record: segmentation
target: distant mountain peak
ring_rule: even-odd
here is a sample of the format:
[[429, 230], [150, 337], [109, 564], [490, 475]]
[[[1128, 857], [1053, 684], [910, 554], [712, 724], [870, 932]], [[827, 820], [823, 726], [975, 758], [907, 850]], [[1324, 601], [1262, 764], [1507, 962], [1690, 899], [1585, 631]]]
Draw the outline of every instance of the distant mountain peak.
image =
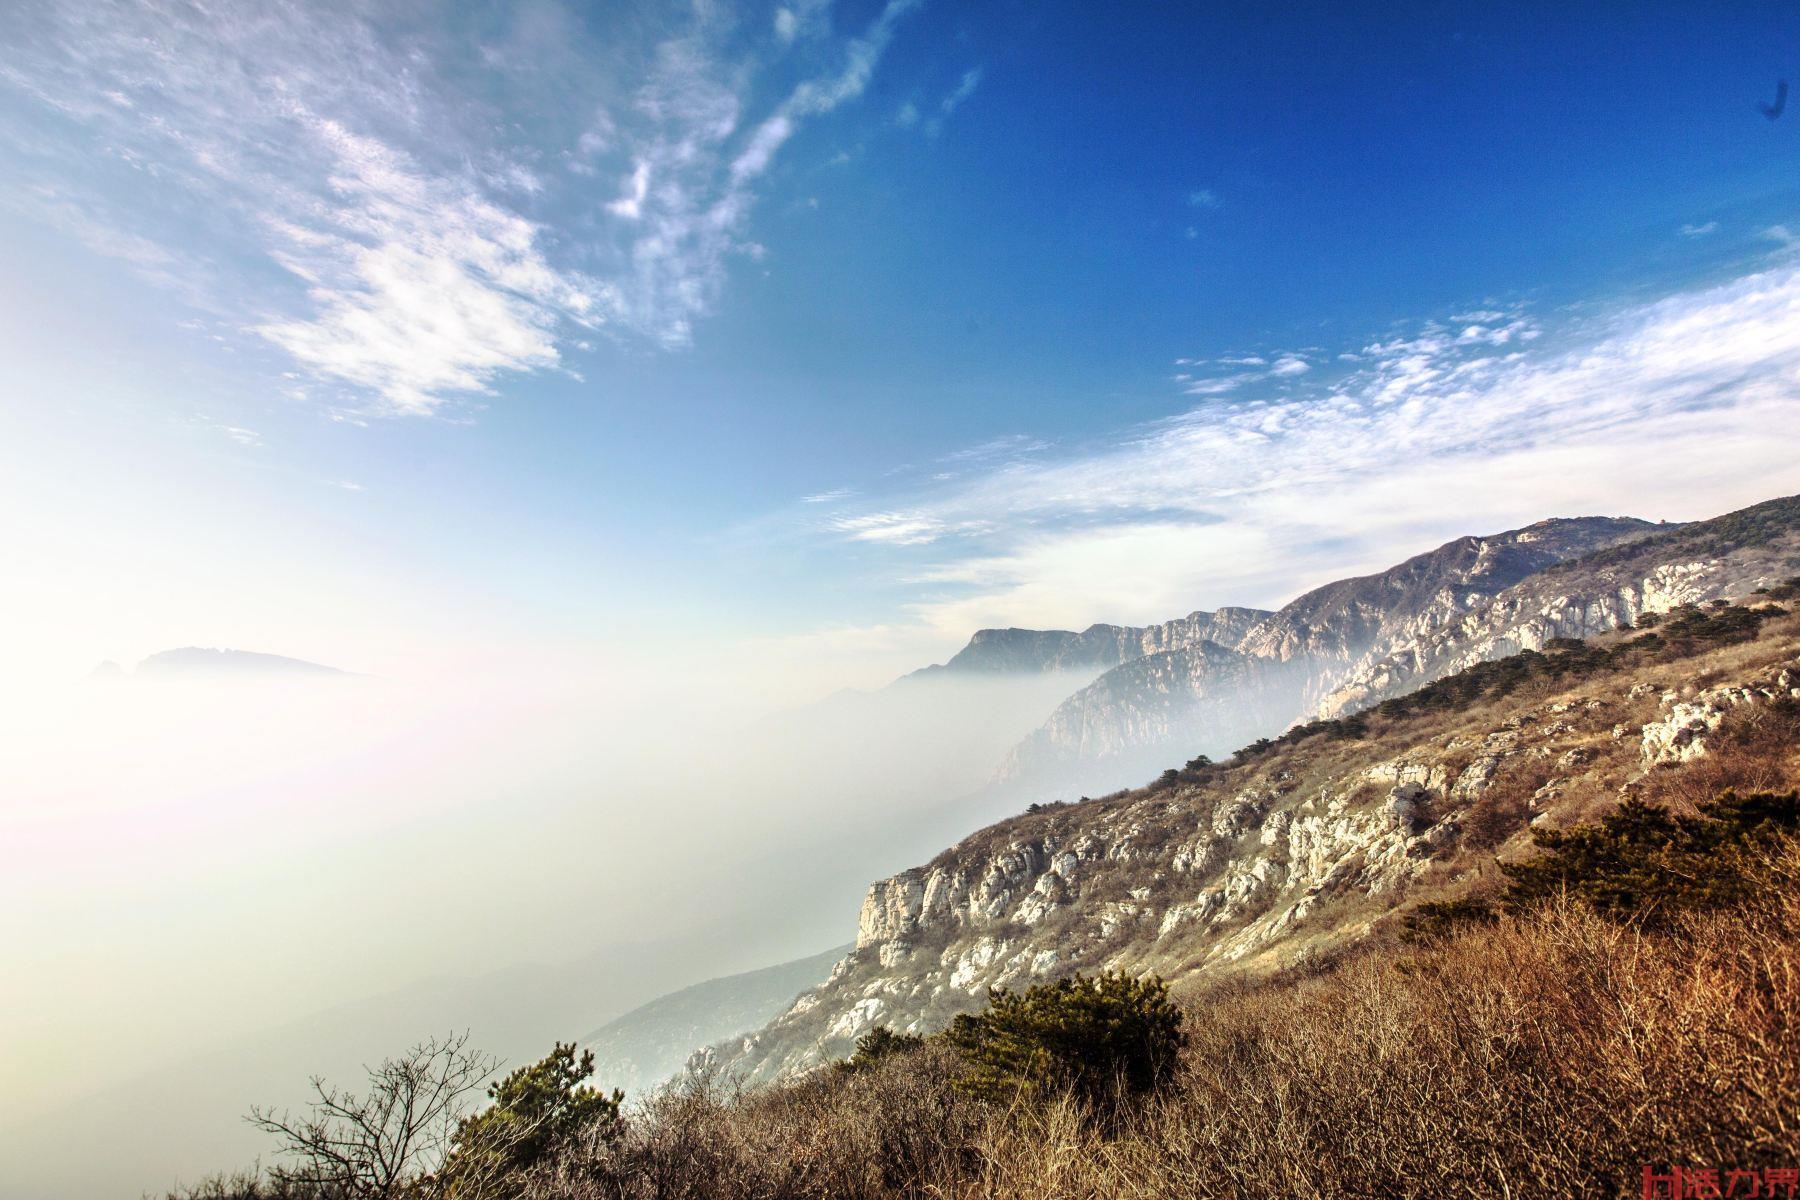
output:
[[190, 647], [167, 650], [153, 654], [139, 662], [132, 674], [136, 677], [163, 678], [247, 678], [348, 677], [350, 673], [325, 665], [285, 656], [225, 648]]
[[1211, 612], [1198, 610], [1175, 620], [1144, 627], [1094, 623], [1081, 631], [1028, 629], [1015, 627], [978, 629], [964, 648], [944, 664], [915, 672], [914, 676], [946, 672], [956, 674], [1040, 674], [1105, 670], [1144, 656], [1210, 641], [1231, 648], [1255, 622], [1272, 614], [1262, 610], [1227, 606]]

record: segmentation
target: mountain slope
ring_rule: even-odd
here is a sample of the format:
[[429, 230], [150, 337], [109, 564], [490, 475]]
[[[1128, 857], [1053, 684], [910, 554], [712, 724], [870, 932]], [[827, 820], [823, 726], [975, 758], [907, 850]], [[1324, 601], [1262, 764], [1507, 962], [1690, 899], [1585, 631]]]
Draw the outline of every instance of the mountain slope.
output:
[[745, 973], [706, 981], [657, 998], [619, 1017], [580, 1040], [580, 1045], [596, 1053], [596, 1077], [608, 1087], [620, 1087], [632, 1095], [651, 1090], [678, 1073], [694, 1052], [731, 1035], [757, 1028], [790, 1006], [796, 996], [821, 982], [850, 947], [839, 947], [814, 956]]
[[1415, 645], [1525, 578], [1561, 562], [1648, 534], [1658, 527], [1633, 518], [1553, 519], [1490, 537], [1465, 536], [1375, 575], [1342, 580], [1308, 592], [1276, 612], [1259, 614], [1226, 642], [1208, 647], [1204, 634], [1160, 659], [1126, 661], [1065, 701], [1042, 727], [1012, 750], [1000, 769], [1000, 778], [1029, 787], [1040, 780], [1106, 787], [1137, 779], [1172, 759], [1198, 753], [1218, 755], [1255, 736], [1270, 735], [1305, 716], [1361, 663]]
[[1661, 634], [1485, 663], [1351, 720], [1316, 723], [1244, 751], [1230, 763], [1177, 772], [1148, 788], [1094, 801], [1043, 806], [980, 831], [930, 862], [872, 885], [861, 913], [856, 947], [820, 986], [757, 1034], [718, 1048], [717, 1061], [753, 1080], [766, 1080], [847, 1053], [857, 1036], [877, 1024], [923, 1031], [980, 1006], [989, 986], [1019, 986], [1079, 969], [1158, 973], [1182, 987], [1235, 971], [1265, 972], [1355, 941], [1411, 900], [1455, 896], [1491, 877], [1491, 857], [1519, 852], [1530, 824], [1574, 822], [1630, 793], [1660, 800], [1704, 798], [1723, 786], [1788, 787], [1800, 779], [1795, 744], [1800, 725], [1800, 618], [1730, 608], [1686, 611]]
[[1551, 566], [1507, 588], [1490, 603], [1386, 650], [1374, 648], [1319, 700], [1317, 714], [1331, 717], [1394, 696], [1483, 660], [1541, 647], [1554, 637], [1587, 637], [1632, 623], [1643, 615], [1769, 585], [1800, 570], [1800, 497], [1784, 497], [1709, 520], [1663, 529], [1650, 535]]

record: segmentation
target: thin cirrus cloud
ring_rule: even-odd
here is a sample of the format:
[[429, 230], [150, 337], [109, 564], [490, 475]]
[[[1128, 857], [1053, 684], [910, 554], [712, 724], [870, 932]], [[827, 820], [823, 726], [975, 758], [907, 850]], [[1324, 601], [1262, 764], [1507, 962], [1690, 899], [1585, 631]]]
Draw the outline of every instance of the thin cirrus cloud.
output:
[[761, 185], [778, 154], [806, 124], [861, 96], [912, 0], [891, 0], [857, 36], [832, 38], [824, 0], [795, 0], [756, 36], [705, 8], [629, 48], [571, 34], [561, 46], [529, 53], [472, 36], [412, 34], [381, 5], [203, 6], [148, 0], [95, 9], [79, 0], [27, 0], [0, 83], [0, 148], [18, 168], [0, 201], [33, 213], [160, 280], [208, 279], [214, 320], [287, 355], [302, 369], [296, 389], [346, 408], [424, 415], [490, 392], [507, 376], [565, 368], [566, 349], [599, 333], [671, 350], [685, 346], [720, 299], [734, 256], [761, 257], [746, 228]]
[[1485, 309], [1423, 324], [1337, 355], [1338, 369], [1271, 378], [1277, 354], [1220, 390], [1186, 411], [1078, 452], [1010, 459], [937, 488], [877, 498], [867, 512], [838, 513], [826, 536], [889, 544], [907, 555], [916, 591], [903, 621], [883, 627], [955, 641], [984, 625], [1080, 626], [1095, 620], [1154, 620], [1224, 603], [1274, 604], [1337, 575], [1378, 568], [1458, 534], [1492, 532], [1548, 516], [1624, 511], [1653, 519], [1701, 517], [1797, 488], [1792, 440], [1771, 433], [1800, 428], [1800, 267], [1785, 256], [1731, 281], [1588, 315]]
[[979, 68], [972, 68], [965, 71], [957, 85], [940, 103], [940, 111], [947, 116], [951, 114], [971, 96], [979, 85], [983, 77], [983, 71]]
[[982, 67], [974, 67], [965, 71], [955, 86], [926, 114], [915, 101], [904, 102], [895, 114], [894, 123], [902, 129], [920, 128], [928, 137], [936, 137], [942, 130], [945, 121], [973, 95], [982, 81], [984, 74]]

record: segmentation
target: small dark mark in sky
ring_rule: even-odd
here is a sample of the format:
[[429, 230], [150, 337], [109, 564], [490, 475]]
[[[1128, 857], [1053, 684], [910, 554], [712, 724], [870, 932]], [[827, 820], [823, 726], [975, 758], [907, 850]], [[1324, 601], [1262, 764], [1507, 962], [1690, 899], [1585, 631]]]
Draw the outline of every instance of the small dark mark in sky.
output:
[[1764, 104], [1759, 102], [1758, 109], [1771, 121], [1778, 119], [1784, 111], [1788, 93], [1788, 82], [1783, 79], [1778, 81], [1776, 96], [1773, 104]]

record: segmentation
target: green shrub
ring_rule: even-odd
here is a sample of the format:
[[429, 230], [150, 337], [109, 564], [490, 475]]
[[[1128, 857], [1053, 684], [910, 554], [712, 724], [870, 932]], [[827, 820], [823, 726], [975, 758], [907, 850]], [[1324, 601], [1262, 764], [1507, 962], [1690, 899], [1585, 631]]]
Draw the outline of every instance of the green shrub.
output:
[[576, 1058], [574, 1044], [557, 1043], [551, 1054], [539, 1062], [519, 1068], [487, 1089], [492, 1105], [461, 1123], [438, 1181], [445, 1196], [471, 1198], [505, 1194], [508, 1180], [547, 1158], [579, 1134], [604, 1133], [617, 1125], [623, 1093], [616, 1090], [609, 1095], [584, 1084], [594, 1073], [594, 1056], [591, 1050]]
[[967, 1069], [958, 1084], [967, 1090], [990, 1099], [1008, 1099], [1022, 1094], [1037, 1097], [1067, 1093], [1086, 1104], [1104, 1109], [1120, 1098], [1159, 1090], [1172, 1079], [1185, 1038], [1179, 1009], [1169, 1000], [1166, 985], [1158, 978], [1139, 981], [1115, 972], [1089, 977], [1080, 974], [1018, 993], [1002, 989], [989, 990], [989, 1008], [981, 1014], [960, 1016], [940, 1035], [963, 1056]]
[[1453, 900], [1422, 902], [1402, 918], [1402, 940], [1411, 943], [1428, 941], [1472, 925], [1492, 924], [1499, 918], [1490, 902], [1482, 898], [1467, 897]]
[[1561, 830], [1533, 829], [1533, 841], [1544, 853], [1526, 862], [1500, 865], [1509, 882], [1505, 902], [1510, 909], [1522, 909], [1559, 894], [1582, 900], [1603, 914], [1659, 920], [1680, 909], [1727, 907], [1741, 902], [1762, 885], [1754, 869], [1755, 851], [1766, 846], [1773, 837], [1800, 830], [1800, 794], [1760, 792], [1742, 796], [1731, 789], [1699, 807], [1698, 817], [1680, 816], [1661, 806], [1631, 798], [1598, 822]]
[[853, 1056], [836, 1064], [840, 1071], [854, 1073], [866, 1070], [889, 1056], [912, 1051], [924, 1046], [924, 1038], [915, 1034], [897, 1032], [885, 1025], [877, 1025], [858, 1038]]

